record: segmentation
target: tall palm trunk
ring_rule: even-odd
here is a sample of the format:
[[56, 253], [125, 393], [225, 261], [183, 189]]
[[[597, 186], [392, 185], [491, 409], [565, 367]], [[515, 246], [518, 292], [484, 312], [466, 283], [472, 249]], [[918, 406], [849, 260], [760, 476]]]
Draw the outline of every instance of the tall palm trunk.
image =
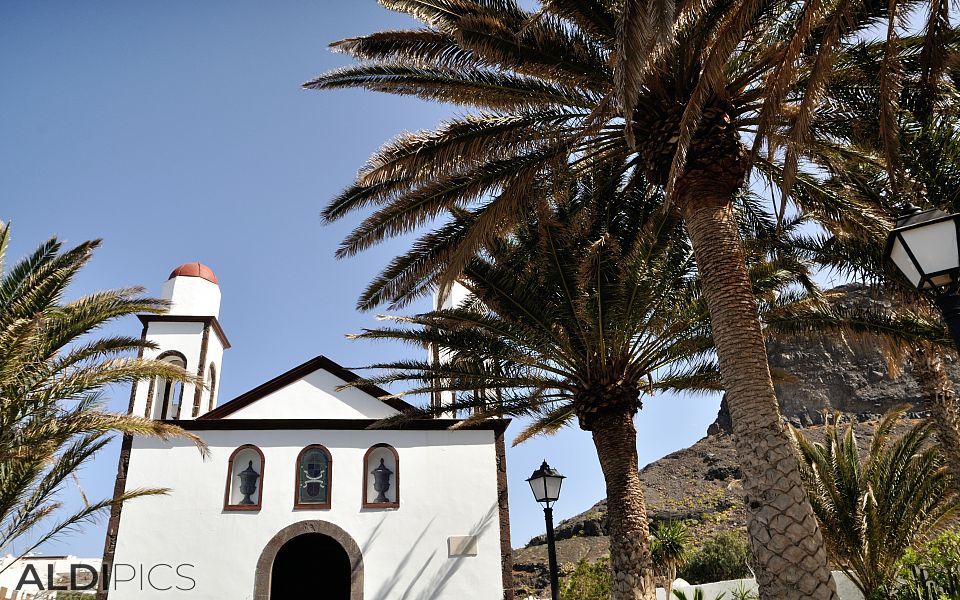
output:
[[914, 362], [914, 372], [923, 393], [925, 404], [930, 413], [941, 449], [946, 458], [955, 486], [960, 484], [960, 412], [953, 383], [946, 373], [940, 356], [931, 350], [917, 352]]
[[748, 516], [748, 527], [761, 599], [766, 600], [838, 600], [828, 566], [822, 537], [804, 489], [790, 439], [782, 423], [768, 365], [764, 342], [730, 199], [739, 186], [736, 176], [725, 178], [713, 168], [685, 174], [675, 191], [694, 251], [704, 296], [710, 312], [714, 339], [734, 430], [736, 447], [743, 472]]
[[672, 592], [673, 586], [677, 576], [677, 566], [674, 561], [670, 561], [667, 568], [667, 580], [665, 588], [666, 592], [666, 596], [667, 600], [672, 600]]
[[600, 464], [605, 478], [607, 499], [607, 520], [609, 533], [612, 576], [611, 600], [655, 600], [655, 585], [649, 543], [649, 529], [643, 492], [640, 480], [636, 444], [636, 433], [632, 411], [620, 411], [594, 416], [591, 430]]

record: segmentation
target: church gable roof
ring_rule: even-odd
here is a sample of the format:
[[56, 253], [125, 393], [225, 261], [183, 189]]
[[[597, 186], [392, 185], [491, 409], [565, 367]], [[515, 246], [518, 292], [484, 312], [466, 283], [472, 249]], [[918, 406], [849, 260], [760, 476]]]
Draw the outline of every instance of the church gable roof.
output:
[[318, 356], [268, 381], [201, 416], [196, 420], [248, 419], [380, 419], [412, 410], [412, 405], [391, 396], [387, 391], [372, 385], [361, 385], [337, 391], [336, 387], [361, 379], [358, 375], [323, 356]]

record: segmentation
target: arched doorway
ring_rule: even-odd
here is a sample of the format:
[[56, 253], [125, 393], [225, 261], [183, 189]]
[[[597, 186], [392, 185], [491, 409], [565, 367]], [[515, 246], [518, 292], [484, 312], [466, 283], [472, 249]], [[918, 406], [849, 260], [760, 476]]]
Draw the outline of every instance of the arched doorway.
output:
[[332, 538], [319, 533], [308, 533], [293, 538], [282, 546], [275, 557], [271, 573], [270, 600], [298, 600], [303, 598], [314, 597], [320, 592], [325, 600], [350, 600], [351, 572], [349, 556], [340, 544]]
[[[296, 600], [300, 598], [316, 596], [319, 589], [323, 591], [323, 597], [332, 600], [363, 600], [363, 562], [360, 548], [350, 535], [336, 525], [323, 520], [300, 521], [279, 531], [265, 546], [258, 561], [254, 581], [254, 600]], [[340, 595], [333, 595], [331, 584], [332, 579], [339, 581]], [[300, 582], [309, 585], [307, 594], [296, 591]], [[278, 586], [274, 593], [274, 577]]]

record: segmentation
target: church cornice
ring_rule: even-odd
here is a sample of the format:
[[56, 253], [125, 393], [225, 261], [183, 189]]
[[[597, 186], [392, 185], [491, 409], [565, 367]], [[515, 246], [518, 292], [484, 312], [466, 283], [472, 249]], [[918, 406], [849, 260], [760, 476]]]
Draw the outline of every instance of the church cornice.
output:
[[165, 422], [190, 431], [225, 430], [451, 430], [490, 430], [502, 433], [510, 423], [511, 419], [491, 419], [469, 423], [458, 419], [412, 419], [389, 423], [374, 419], [206, 419], [202, 417], [194, 420], [170, 420]]
[[222, 328], [217, 318], [213, 316], [170, 315], [168, 314], [161, 315], [147, 314], [139, 314], [138, 317], [145, 327], [148, 323], [155, 322], [192, 322], [201, 323], [211, 326], [213, 330], [218, 337], [224, 349], [229, 349], [231, 345]]

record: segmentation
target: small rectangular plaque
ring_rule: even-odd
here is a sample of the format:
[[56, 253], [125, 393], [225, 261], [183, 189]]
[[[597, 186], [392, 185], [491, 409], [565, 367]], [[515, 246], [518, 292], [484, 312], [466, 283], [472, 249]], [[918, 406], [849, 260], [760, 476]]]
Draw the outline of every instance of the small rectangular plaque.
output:
[[452, 536], [448, 538], [448, 549], [450, 557], [469, 556], [477, 556], [477, 540], [476, 536], [468, 535], [466, 536]]

